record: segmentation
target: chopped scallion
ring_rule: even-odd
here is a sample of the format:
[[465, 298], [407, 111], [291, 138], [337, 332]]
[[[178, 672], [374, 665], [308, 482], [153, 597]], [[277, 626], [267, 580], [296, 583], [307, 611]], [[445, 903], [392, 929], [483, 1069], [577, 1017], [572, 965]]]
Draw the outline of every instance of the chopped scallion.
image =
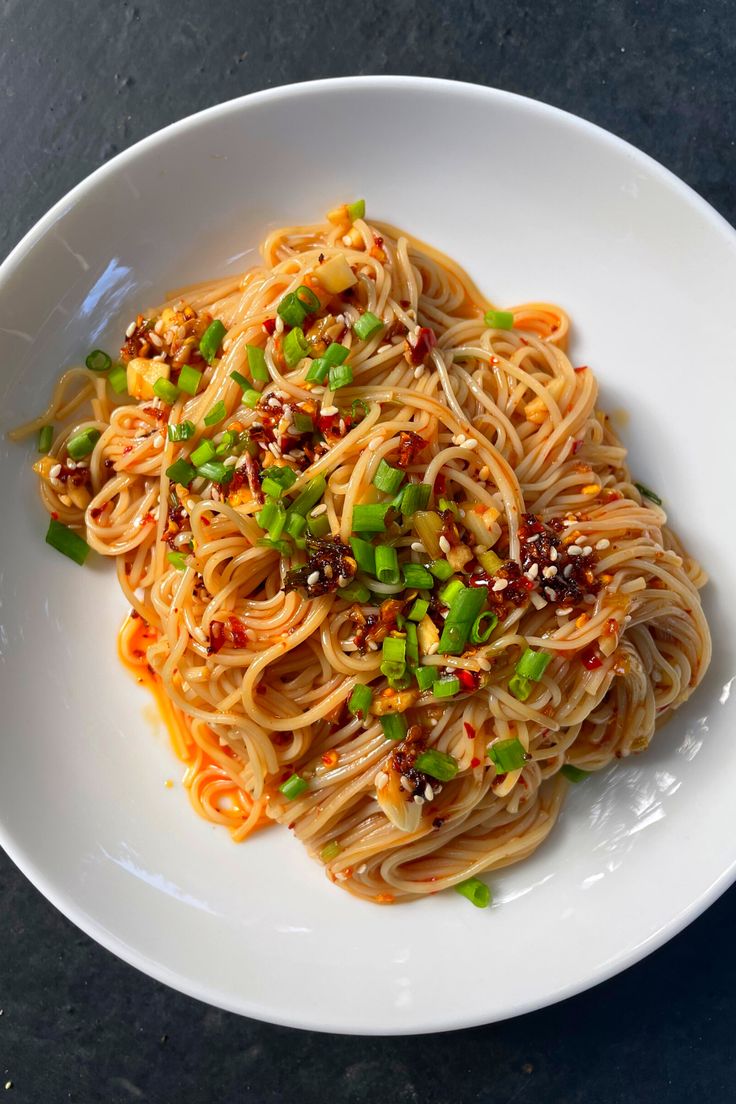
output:
[[215, 458], [216, 453], [216, 449], [211, 440], [205, 439], [200, 444], [191, 454], [191, 462], [197, 467]]
[[400, 508], [401, 512], [404, 516], [410, 516], [416, 512], [425, 510], [428, 504], [432, 489], [429, 484], [421, 483], [410, 483], [405, 487], [402, 495]]
[[127, 370], [121, 365], [116, 365], [110, 372], [107, 378], [108, 382], [116, 394], [121, 394], [127, 391]]
[[354, 580], [347, 585], [339, 589], [338, 595], [341, 599], [352, 602], [367, 603], [370, 598], [370, 591], [365, 585]]
[[349, 354], [349, 349], [341, 344], [333, 342], [327, 348], [323, 356], [323, 358], [329, 367], [333, 367], [344, 363]]
[[349, 712], [356, 716], [363, 718], [367, 717], [372, 703], [373, 694], [369, 686], [358, 683], [354, 688], [348, 702], [348, 708]]
[[453, 578], [448, 581], [444, 587], [440, 590], [439, 595], [440, 600], [449, 607], [460, 592], [464, 591], [464, 585], [461, 580], [457, 578]]
[[184, 571], [187, 567], [186, 556], [182, 551], [169, 551], [167, 554], [167, 560], [173, 567], [180, 571]]
[[323, 862], [327, 863], [331, 861], [339, 855], [342, 849], [337, 840], [332, 840], [323, 847], [320, 853], [320, 857]]
[[385, 323], [371, 311], [365, 311], [357, 320], [353, 326], [353, 331], [360, 340], [366, 341], [384, 328]]
[[188, 394], [193, 395], [197, 393], [202, 377], [202, 373], [190, 365], [185, 364], [181, 369], [177, 383], [178, 388]]
[[434, 683], [433, 692], [436, 697], [443, 698], [453, 696], [459, 692], [460, 688], [460, 682], [458, 676], [443, 676]]
[[197, 475], [216, 483], [222, 483], [228, 481], [232, 476], [232, 471], [222, 461], [214, 460], [209, 460], [204, 463], [197, 466]]
[[204, 424], [209, 427], [215, 425], [221, 421], [227, 416], [227, 411], [223, 400], [221, 400], [216, 403], [204, 417]]
[[299, 326], [295, 326], [284, 337], [282, 345], [282, 351], [287, 367], [292, 368], [296, 367], [299, 363], [307, 354], [309, 350], [309, 345], [302, 330]]
[[308, 312], [307, 308], [300, 300], [295, 292], [290, 292], [282, 298], [277, 307], [277, 312], [286, 324], [293, 327], [301, 326]]
[[308, 782], [303, 778], [295, 773], [285, 780], [279, 787], [280, 792], [289, 800], [295, 799], [308, 789]]
[[459, 883], [454, 887], [455, 891], [467, 898], [472, 904], [479, 908], [483, 908], [488, 907], [491, 902], [491, 892], [488, 886], [477, 878], [473, 877]]
[[450, 754], [434, 749], [427, 749], [416, 758], [414, 765], [416, 769], [440, 781], [446, 782], [451, 780], [457, 775], [459, 768], [457, 760]]
[[536, 651], [527, 647], [516, 665], [515, 674], [520, 677], [534, 681], [539, 681], [542, 677], [552, 657], [551, 653], [544, 651]]
[[326, 482], [323, 476], [319, 475], [314, 477], [300, 493], [290, 507], [291, 510], [305, 515], [319, 502], [323, 495], [326, 488]]
[[381, 459], [372, 480], [374, 486], [381, 491], [390, 494], [395, 494], [399, 489], [404, 479], [404, 472], [400, 469], [394, 467], [390, 465], [383, 459]]
[[108, 371], [112, 365], [111, 357], [105, 352], [99, 349], [95, 349], [89, 353], [85, 360], [86, 367], [91, 370], [97, 372], [103, 372]]
[[166, 378], [160, 377], [153, 383], [153, 391], [156, 396], [169, 405], [173, 405], [177, 400], [179, 393], [178, 388]]
[[376, 574], [376, 551], [373, 545], [364, 539], [357, 537], [351, 537], [349, 542], [359, 570], [373, 576]]
[[328, 372], [329, 390], [336, 391], [353, 383], [353, 375], [352, 368], [347, 364], [339, 364], [330, 367]]
[[246, 346], [247, 354], [248, 364], [252, 379], [261, 382], [268, 382], [270, 378], [268, 367], [266, 362], [264, 349], [250, 344]]
[[89, 545], [78, 533], [55, 519], [51, 519], [45, 538], [46, 543], [78, 564], [83, 565], [90, 551]]
[[250, 388], [250, 381], [238, 371], [234, 371], [230, 373], [230, 378], [234, 380], [241, 388], [244, 391]]
[[402, 567], [402, 572], [404, 584], [408, 587], [420, 589], [429, 589], [434, 585], [434, 581], [433, 577], [426, 567], [418, 564], [410, 563], [405, 563]]
[[200, 340], [198, 349], [208, 364], [212, 364], [217, 354], [223, 339], [227, 332], [226, 328], [220, 320], [216, 319], [207, 327]]
[[95, 446], [101, 435], [98, 429], [90, 427], [76, 434], [67, 441], [66, 450], [70, 458], [77, 461], [91, 454]]
[[433, 666], [422, 666], [416, 668], [414, 673], [419, 689], [423, 692], [431, 688], [437, 682], [439, 675], [437, 668]]
[[196, 475], [196, 470], [194, 466], [181, 457], [166, 469], [166, 475], [172, 482], [186, 486], [192, 482]]
[[387, 545], [378, 545], [375, 550], [375, 573], [380, 582], [388, 584], [397, 584], [400, 578], [397, 551], [394, 547]]
[[662, 498], [645, 485], [637, 482], [633, 484], [642, 496], [651, 500], [657, 505], [662, 505]]
[[570, 781], [573, 783], [579, 783], [589, 776], [590, 772], [577, 767], [572, 764], [565, 764], [560, 768], [560, 773]]
[[389, 713], [380, 717], [380, 723], [383, 730], [384, 736], [388, 739], [396, 741], [401, 740], [405, 737], [408, 730], [408, 725], [404, 714], [398, 713]]
[[366, 207], [364, 198], [346, 205], [346, 209], [351, 222], [358, 218], [363, 219], [365, 216]]
[[313, 382], [324, 383], [327, 377], [329, 369], [329, 365], [324, 357], [312, 360], [310, 364], [305, 378], [305, 382]]
[[454, 570], [447, 560], [441, 559], [436, 559], [431, 562], [429, 566], [429, 570], [434, 577], [441, 581], [446, 581], [453, 575]]
[[300, 411], [295, 411], [292, 416], [293, 423], [295, 430], [299, 433], [312, 433], [314, 430], [314, 423], [311, 415]]
[[414, 602], [407, 616], [409, 620], [416, 623], [421, 622], [424, 617], [427, 613], [430, 604], [427, 599], [417, 598]]
[[497, 741], [490, 745], [487, 750], [488, 756], [495, 765], [497, 774], [503, 774], [523, 768], [526, 758], [526, 753], [518, 738], [514, 738]]
[[358, 504], [353, 507], [352, 528], [354, 532], [383, 532], [386, 528], [386, 515], [389, 508], [389, 504]]
[[484, 316], [484, 321], [485, 325], [491, 328], [508, 330], [514, 328], [514, 317], [513, 312], [507, 311], [488, 310]]
[[186, 440], [192, 437], [195, 432], [195, 426], [189, 419], [177, 424], [168, 424], [167, 429], [167, 435], [169, 440], [173, 442], [178, 442]]
[[474, 644], [481, 644], [487, 642], [498, 623], [498, 619], [497, 615], [490, 611], [484, 611], [477, 616], [472, 626], [470, 636], [470, 641]]
[[45, 454], [49, 452], [53, 441], [54, 429], [53, 425], [44, 425], [39, 429], [37, 446], [38, 452]]

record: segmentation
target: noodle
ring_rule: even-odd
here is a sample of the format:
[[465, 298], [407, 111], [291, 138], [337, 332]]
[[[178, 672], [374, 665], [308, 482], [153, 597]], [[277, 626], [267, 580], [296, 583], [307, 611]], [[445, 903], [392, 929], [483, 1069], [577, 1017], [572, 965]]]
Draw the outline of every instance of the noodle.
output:
[[[157, 691], [196, 811], [240, 839], [273, 820], [289, 826], [335, 882], [358, 896], [384, 903], [439, 891], [527, 857], [548, 836], [571, 777], [646, 748], [654, 733], [700, 682], [710, 659], [710, 639], [697, 591], [706, 577], [670, 532], [656, 496], [631, 481], [624, 448], [599, 408], [593, 371], [574, 367], [566, 354], [569, 326], [565, 312], [549, 303], [526, 303], [497, 318], [459, 266], [391, 226], [370, 223], [340, 207], [324, 225], [279, 229], [263, 243], [263, 264], [242, 275], [194, 285], [130, 324], [121, 353], [133, 398], [117, 395], [101, 372], [75, 367], [62, 376], [47, 412], [14, 436], [62, 421], [48, 455], [37, 463], [44, 506], [57, 522], [83, 534], [95, 552], [116, 558], [119, 583], [134, 613], [120, 632], [122, 657]], [[446, 580], [414, 585], [394, 566], [438, 562], [484, 619], [457, 623]], [[352, 543], [361, 511], [371, 555], [388, 559], [381, 579], [360, 561]], [[306, 374], [341, 343], [350, 356], [321, 382]], [[88, 430], [89, 454], [75, 462], [67, 449]], [[187, 478], [174, 464], [208, 442]], [[287, 323], [276, 308], [299, 289], [294, 314]], [[212, 355], [204, 355], [214, 319], [224, 324]], [[192, 436], [173, 441], [166, 427], [192, 423]], [[357, 708], [354, 688], [368, 685], [370, 707]], [[461, 636], [458, 648], [438, 647], [453, 630]], [[150, 381], [160, 372], [168, 382], [153, 394]], [[375, 486], [379, 465], [390, 484]], [[296, 500], [313, 495], [301, 514]]]

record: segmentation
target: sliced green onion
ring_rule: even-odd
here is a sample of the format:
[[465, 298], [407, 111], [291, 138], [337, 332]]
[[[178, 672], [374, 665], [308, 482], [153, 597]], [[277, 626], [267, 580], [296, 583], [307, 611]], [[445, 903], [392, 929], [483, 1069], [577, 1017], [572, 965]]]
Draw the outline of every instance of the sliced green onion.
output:
[[186, 440], [192, 437], [195, 432], [195, 426], [191, 421], [187, 420], [177, 424], [168, 424], [167, 429], [168, 439], [173, 442], [178, 442]]
[[358, 537], [351, 537], [350, 542], [351, 548], [357, 564], [358, 569], [372, 576], [376, 575], [376, 550], [370, 542]]
[[289, 800], [295, 799], [308, 789], [308, 782], [303, 778], [295, 773], [283, 782], [279, 787], [280, 792]]
[[364, 718], [368, 715], [373, 699], [373, 694], [369, 686], [362, 684], [356, 684], [348, 701], [348, 711], [354, 715]]
[[192, 464], [182, 458], [180, 458], [166, 469], [166, 475], [172, 482], [187, 486], [192, 482], [196, 475], [196, 469]]
[[310, 433], [314, 432], [314, 423], [311, 415], [300, 411], [293, 412], [293, 424], [298, 433]]
[[254, 389], [250, 388], [243, 392], [242, 400], [243, 404], [251, 409], [255, 409], [258, 405], [262, 395]]
[[286, 324], [293, 327], [302, 325], [308, 311], [295, 292], [290, 292], [282, 298], [277, 307], [277, 312]]
[[204, 417], [204, 424], [209, 427], [221, 422], [227, 415], [227, 411], [223, 400], [221, 400], [216, 403]]
[[404, 472], [400, 469], [394, 467], [390, 465], [382, 458], [372, 479], [373, 485], [379, 490], [389, 494], [396, 494], [404, 479]]
[[406, 635], [406, 661], [408, 666], [415, 669], [419, 664], [418, 641], [417, 628], [416, 624], [410, 621], [406, 621], [404, 627], [404, 631]]
[[269, 499], [255, 515], [255, 519], [257, 523], [262, 529], [269, 530], [272, 524], [276, 523], [279, 513], [279, 503]]
[[455, 502], [444, 497], [440, 497], [438, 500], [438, 507], [440, 511], [444, 511], [449, 510], [457, 520], [460, 516], [460, 512], [459, 508]]
[[406, 660], [406, 639], [402, 637], [388, 636], [384, 638], [382, 646], [382, 654], [385, 661], [404, 664]]
[[222, 461], [214, 460], [209, 460], [204, 463], [197, 466], [197, 475], [216, 483], [222, 483], [228, 481], [228, 476], [232, 479], [232, 471]]
[[292, 552], [291, 544], [286, 540], [272, 539], [268, 537], [258, 538], [257, 543], [258, 546], [267, 547], [278, 552], [280, 556], [285, 557], [290, 556]]
[[424, 692], [437, 682], [439, 675], [437, 668], [433, 666], [421, 666], [414, 669], [414, 675], [418, 684], [420, 691]]
[[[288, 513], [284, 527], [284, 531], [294, 538], [300, 538], [303, 534], [306, 528], [307, 524], [306, 518], [299, 514], [292, 513]], [[263, 488], [265, 492], [265, 486]]]
[[179, 571], [183, 571], [187, 568], [186, 556], [182, 551], [169, 551], [167, 554], [167, 559], [169, 563]]
[[181, 369], [177, 383], [179, 389], [191, 395], [196, 395], [202, 378], [202, 373], [190, 365], [185, 364]]
[[402, 567], [402, 572], [404, 584], [408, 587], [420, 589], [427, 589], [432, 587], [434, 583], [433, 577], [426, 567], [418, 564], [410, 563], [405, 563]]
[[634, 485], [641, 495], [649, 499], [658, 505], [662, 506], [662, 498], [653, 491], [641, 483], [635, 482]]
[[388, 677], [388, 683], [390, 688], [394, 690], [401, 690], [408, 689], [411, 684], [411, 675], [409, 671], [405, 669], [403, 673], [396, 677]]
[[417, 598], [414, 602], [407, 616], [410, 621], [420, 623], [428, 611], [430, 602], [427, 599]]
[[226, 328], [220, 320], [216, 319], [207, 327], [200, 340], [198, 349], [208, 364], [212, 364], [216, 356], [223, 339], [227, 332]]
[[38, 435], [37, 449], [39, 453], [48, 453], [53, 442], [54, 428], [52, 425], [45, 425], [40, 428]]
[[460, 688], [460, 682], [458, 676], [444, 676], [435, 682], [433, 688], [433, 692], [436, 697], [443, 698], [453, 696], [459, 692]]
[[90, 551], [89, 545], [78, 533], [55, 519], [51, 519], [45, 538], [46, 543], [78, 564], [83, 565]]
[[191, 462], [197, 467], [211, 460], [213, 460], [216, 454], [216, 449], [211, 440], [205, 439], [200, 444], [191, 454]]
[[234, 371], [230, 373], [230, 378], [234, 380], [243, 391], [250, 389], [250, 381], [238, 371]]
[[421, 483], [410, 483], [404, 489], [401, 501], [400, 509], [404, 516], [409, 516], [420, 510], [425, 510], [428, 504], [432, 489], [429, 484]]
[[479, 908], [485, 908], [489, 906], [491, 902], [491, 892], [488, 886], [477, 878], [473, 877], [459, 883], [454, 887], [455, 891], [465, 897], [474, 905]]
[[358, 218], [363, 219], [365, 216], [366, 207], [364, 198], [346, 205], [346, 209], [351, 222]]
[[337, 840], [332, 840], [323, 847], [320, 853], [320, 857], [323, 862], [327, 863], [331, 861], [339, 855], [342, 849]]
[[225, 457], [232, 454], [238, 442], [238, 435], [235, 431], [227, 430], [223, 434], [221, 439], [216, 448], [216, 457]]
[[361, 603], [367, 603], [370, 597], [370, 590], [363, 584], [355, 580], [338, 590], [338, 596], [344, 600]]
[[295, 472], [287, 466], [274, 466], [267, 469], [262, 484], [262, 489], [265, 494], [277, 499], [281, 498], [284, 492], [290, 488], [295, 482], [297, 477]]
[[250, 344], [246, 346], [248, 363], [250, 373], [253, 380], [264, 382], [268, 382], [270, 378], [268, 367], [266, 363], [264, 348]]
[[370, 412], [370, 406], [366, 401], [360, 398], [355, 398], [351, 405], [351, 416], [354, 421], [359, 421], [366, 417]]
[[112, 365], [111, 359], [107, 353], [99, 349], [95, 349], [89, 353], [85, 360], [86, 367], [91, 370], [97, 372], [104, 372], [109, 370]]
[[384, 328], [384, 322], [370, 311], [365, 311], [357, 320], [353, 326], [353, 331], [360, 340], [367, 341], [378, 332]]
[[310, 288], [305, 285], [300, 285], [296, 290], [295, 294], [299, 302], [308, 313], [314, 313], [320, 310], [320, 301], [317, 295]]
[[292, 511], [305, 515], [319, 502], [323, 495], [326, 488], [326, 482], [323, 476], [319, 475], [310, 480], [306, 487], [301, 491], [290, 507]]
[[520, 701], [524, 701], [529, 697], [531, 690], [531, 684], [529, 680], [517, 675], [513, 675], [508, 684], [509, 691]]
[[498, 741], [488, 746], [487, 755], [495, 765], [497, 774], [503, 774], [523, 768], [526, 758], [526, 754], [520, 741], [516, 737]]
[[503, 562], [497, 554], [491, 550], [479, 554], [477, 558], [482, 567], [488, 574], [493, 575], [503, 566]]
[[312, 537], [319, 539], [323, 538], [330, 534], [331, 528], [329, 519], [327, 514], [322, 514], [315, 518], [310, 515], [306, 519], [308, 531]]
[[338, 364], [330, 367], [328, 374], [329, 386], [330, 390], [335, 391], [350, 385], [353, 381], [353, 375], [352, 368], [347, 364]]
[[333, 367], [344, 363], [349, 354], [349, 349], [342, 344], [333, 342], [327, 348], [323, 356], [324, 361], [327, 363], [328, 367]]
[[507, 311], [488, 310], [484, 316], [484, 321], [485, 325], [491, 328], [508, 330], [514, 328], [514, 317], [513, 312]]
[[383, 730], [384, 736], [388, 739], [396, 741], [401, 740], [405, 737], [408, 730], [408, 725], [404, 714], [398, 713], [391, 713], [380, 716], [380, 723]]
[[386, 545], [379, 545], [375, 550], [375, 573], [380, 582], [388, 584], [397, 584], [400, 578], [397, 551], [394, 547]]
[[442, 654], [457, 655], [461, 654], [470, 635], [473, 623], [486, 599], [484, 588], [471, 588], [463, 587], [462, 590], [453, 595], [440, 639], [439, 650]]
[[324, 383], [328, 375], [329, 365], [324, 357], [312, 360], [306, 375], [305, 382], [313, 382]]
[[354, 532], [383, 532], [386, 528], [386, 515], [389, 508], [389, 504], [358, 504], [353, 507], [352, 528]]
[[[485, 611], [480, 613], [473, 623], [470, 634], [470, 639], [473, 644], [481, 644], [487, 642], [498, 623], [498, 619], [497, 615], [490, 611]], [[485, 620], [487, 624], [485, 628], [482, 626]]]
[[296, 326], [285, 335], [282, 345], [282, 350], [285, 362], [289, 368], [293, 368], [297, 366], [302, 359], [306, 356], [309, 350], [309, 345], [301, 328]]
[[101, 435], [99, 430], [91, 427], [80, 432], [69, 439], [66, 445], [66, 450], [69, 456], [76, 461], [81, 459], [91, 454], [97, 441]]
[[117, 395], [127, 391], [127, 370], [121, 365], [116, 365], [110, 372], [107, 378], [109, 383]]
[[440, 781], [446, 782], [451, 780], [457, 775], [459, 768], [457, 760], [450, 754], [434, 749], [428, 749], [417, 756], [414, 765], [416, 769]]
[[551, 653], [544, 651], [535, 651], [527, 647], [515, 667], [515, 674], [521, 677], [535, 681], [539, 681], [542, 677], [552, 657]]
[[459, 593], [464, 590], [464, 585], [461, 580], [457, 578], [453, 578], [440, 590], [439, 595], [440, 600], [445, 604], [450, 606]]
[[577, 767], [572, 764], [564, 764], [560, 769], [560, 773], [573, 783], [579, 783], [589, 776], [590, 772]]
[[429, 570], [434, 577], [441, 581], [446, 581], [453, 575], [454, 570], [447, 560], [441, 559], [436, 559], [431, 562], [429, 566]]
[[153, 391], [155, 395], [171, 406], [177, 400], [179, 393], [178, 388], [166, 378], [160, 377], [153, 383]]

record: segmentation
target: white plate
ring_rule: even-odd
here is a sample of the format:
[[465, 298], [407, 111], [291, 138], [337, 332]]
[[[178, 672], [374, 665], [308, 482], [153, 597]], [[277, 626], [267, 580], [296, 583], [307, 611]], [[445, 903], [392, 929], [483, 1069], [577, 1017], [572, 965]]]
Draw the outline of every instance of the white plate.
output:
[[29, 466], [32, 449], [0, 443], [0, 701], [0, 838], [13, 859], [48, 898], [93, 938], [150, 975], [212, 1004], [274, 1022], [344, 1032], [405, 1033], [466, 1026], [518, 1014], [572, 994], [628, 966], [680, 930], [732, 881], [736, 859], [734, 701], [729, 695], [735, 662], [733, 462], [736, 238], [733, 230], [688, 188], [646, 156], [592, 125], [530, 100], [473, 86], [412, 78], [358, 78], [276, 89], [214, 108], [148, 138], [94, 173], [41, 220], [0, 269], [0, 390], [3, 430], [43, 408], [58, 371], [92, 346], [117, 347], [122, 323], [173, 285], [245, 267], [268, 226], [319, 219], [338, 200], [365, 194], [370, 215], [401, 225], [458, 259], [496, 302], [552, 298], [573, 314], [575, 358], [595, 368], [607, 408], [629, 414], [624, 432], [636, 475], [662, 492], [675, 526], [713, 575], [704, 600], [714, 635], [715, 659], [705, 683], [641, 758], [618, 765], [575, 789], [555, 832], [530, 861], [492, 876], [496, 904], [481, 912], [453, 893], [390, 909], [362, 903], [331, 886], [289, 833], [276, 828], [239, 847], [195, 816], [181, 787], [165, 789], [164, 780], [181, 774], [147, 697], [118, 666], [115, 636], [124, 607], [110, 566], [97, 561], [82, 570], [44, 546], [45, 521]]

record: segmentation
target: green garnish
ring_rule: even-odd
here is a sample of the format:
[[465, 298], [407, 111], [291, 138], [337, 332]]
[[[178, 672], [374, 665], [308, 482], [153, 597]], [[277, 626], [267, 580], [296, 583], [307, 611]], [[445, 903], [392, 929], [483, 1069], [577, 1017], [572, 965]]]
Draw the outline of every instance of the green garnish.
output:
[[495, 765], [497, 774], [503, 774], [523, 768], [526, 758], [526, 753], [520, 741], [516, 737], [498, 741], [488, 746], [487, 755]]
[[514, 317], [513, 312], [507, 311], [488, 310], [484, 316], [484, 321], [485, 325], [491, 328], [508, 330], [514, 328]]
[[208, 364], [212, 364], [216, 356], [223, 339], [227, 332], [226, 328], [221, 321], [216, 319], [209, 326], [205, 331], [202, 336], [199, 343], [199, 350], [205, 360]]
[[434, 749], [428, 749], [417, 756], [414, 765], [416, 769], [442, 782], [450, 781], [457, 775], [459, 768], [457, 760], [450, 754]]
[[366, 341], [384, 328], [384, 322], [370, 311], [365, 311], [357, 320], [353, 326], [353, 331], [360, 340]]
[[107, 371], [112, 367], [112, 362], [110, 357], [106, 352], [96, 349], [89, 353], [85, 360], [86, 367], [95, 372], [103, 372]]
[[290, 801], [296, 798], [308, 789], [308, 782], [303, 778], [295, 773], [285, 780], [279, 787], [280, 792]]
[[362, 684], [356, 684], [348, 701], [348, 708], [349, 712], [364, 719], [368, 715], [373, 698], [373, 694], [369, 686]]
[[459, 883], [454, 887], [455, 891], [467, 898], [474, 905], [479, 908], [483, 908], [488, 907], [491, 902], [491, 892], [488, 886], [477, 878], [473, 877]]
[[188, 394], [193, 395], [197, 393], [202, 377], [202, 373], [190, 365], [185, 364], [181, 369], [177, 383], [178, 388]]
[[54, 429], [53, 425], [45, 425], [40, 428], [38, 435], [37, 449], [39, 453], [45, 454], [49, 452], [53, 441]]
[[46, 543], [78, 564], [83, 565], [90, 551], [89, 545], [78, 533], [55, 519], [51, 519], [45, 538]]
[[91, 454], [95, 446], [101, 435], [98, 429], [90, 427], [76, 434], [67, 441], [66, 450], [70, 458], [77, 461]]

